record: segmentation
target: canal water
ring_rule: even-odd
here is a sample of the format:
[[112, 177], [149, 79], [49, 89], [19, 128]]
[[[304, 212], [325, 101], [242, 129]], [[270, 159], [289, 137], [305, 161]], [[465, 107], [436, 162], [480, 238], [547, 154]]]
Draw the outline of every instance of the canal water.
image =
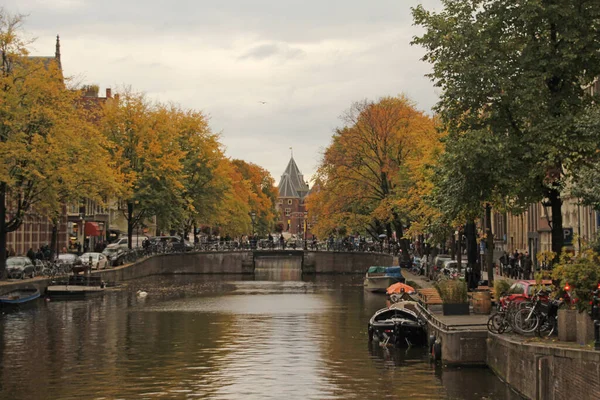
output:
[[[298, 269], [260, 270], [255, 276], [156, 276], [129, 282], [109, 290], [100, 297], [84, 301], [40, 301], [36, 307], [0, 315], [0, 399], [357, 399], [518, 399], [510, 389], [485, 368], [445, 369], [431, 364], [424, 349], [392, 350], [369, 346], [366, 329], [369, 316], [385, 304], [385, 297], [363, 292], [361, 276], [319, 276], [302, 279]], [[142, 289], [149, 294], [143, 299], [135, 293]]]

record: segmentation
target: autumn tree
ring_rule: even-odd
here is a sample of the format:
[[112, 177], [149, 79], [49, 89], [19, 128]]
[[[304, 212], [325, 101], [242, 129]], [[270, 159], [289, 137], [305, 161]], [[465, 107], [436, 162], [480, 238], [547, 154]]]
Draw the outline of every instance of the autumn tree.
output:
[[124, 180], [124, 191], [119, 200], [124, 204], [123, 211], [128, 227], [129, 246], [131, 247], [133, 231], [146, 219], [154, 216], [168, 220], [178, 214], [183, 187], [182, 180], [183, 161], [185, 153], [181, 148], [178, 138], [179, 132], [170, 108], [163, 105], [150, 103], [143, 94], [134, 92], [129, 88], [125, 88], [114, 100], [106, 103], [102, 122], [102, 128], [109, 145], [112, 158]]
[[255, 164], [237, 159], [231, 160], [234, 166], [241, 175], [249, 192], [249, 200], [250, 212], [254, 212], [256, 216], [255, 230], [259, 235], [264, 235], [271, 231], [274, 226], [276, 218], [276, 211], [275, 206], [278, 194], [274, 179], [267, 170]]
[[[428, 75], [442, 91], [436, 109], [452, 140], [462, 140], [468, 147], [490, 149], [487, 153], [477, 152], [481, 157], [465, 171], [453, 175], [450, 169], [447, 175], [457, 190], [468, 195], [457, 200], [475, 207], [493, 201], [496, 195], [505, 195], [505, 204], [518, 206], [531, 201], [542, 200], [551, 206], [552, 248], [559, 255], [563, 246], [562, 213], [562, 195], [567, 181], [580, 162], [597, 157], [600, 129], [591, 135], [582, 135], [577, 123], [584, 118], [593, 99], [585, 90], [600, 73], [600, 3], [596, 1], [545, 0], [443, 0], [443, 11], [431, 12], [420, 6], [413, 9], [414, 22], [426, 29], [423, 35], [414, 39], [414, 43], [426, 48], [425, 60], [433, 64], [433, 72]], [[466, 178], [468, 182], [466, 192], [459, 187]], [[476, 171], [475, 164], [489, 170]], [[467, 135], [467, 139], [460, 139], [459, 135]], [[502, 184], [507, 181], [512, 183], [507, 187]], [[475, 176], [486, 179], [478, 182]]]
[[[26, 213], [34, 209], [49, 216], [56, 223], [56, 214], [65, 198], [71, 195], [79, 197], [75, 189], [88, 189], [91, 197], [99, 197], [115, 184], [115, 175], [105, 170], [110, 164], [91, 171], [88, 162], [105, 161], [106, 150], [94, 129], [77, 106], [79, 92], [67, 88], [60, 66], [54, 59], [28, 58], [27, 43], [21, 38], [19, 30], [23, 19], [0, 10], [0, 244], [0, 275], [5, 273], [6, 245], [7, 233], [17, 230], [22, 224]], [[101, 178], [96, 173], [106, 175]]]
[[317, 174], [321, 187], [309, 201], [309, 209], [318, 219], [318, 228], [340, 226], [349, 228], [354, 231], [366, 231], [375, 238], [384, 231], [390, 237], [393, 231], [400, 240], [403, 254], [408, 254], [408, 244], [404, 238], [406, 231], [416, 219], [423, 215], [421, 191], [428, 189], [419, 186], [418, 182], [426, 162], [439, 147], [439, 135], [432, 119], [416, 109], [406, 97], [386, 97], [377, 102], [367, 101], [355, 103], [344, 117], [345, 126], [336, 130], [331, 144], [326, 150]]
[[183, 233], [184, 238], [197, 225], [203, 223], [212, 223], [220, 202], [225, 192], [229, 187], [226, 174], [219, 169], [225, 158], [219, 136], [210, 130], [207, 119], [202, 113], [194, 110], [184, 110], [175, 106], [171, 106], [171, 111], [176, 129], [180, 148], [185, 154], [182, 160], [182, 189], [179, 194], [179, 208], [172, 221], [166, 220], [165, 222]]

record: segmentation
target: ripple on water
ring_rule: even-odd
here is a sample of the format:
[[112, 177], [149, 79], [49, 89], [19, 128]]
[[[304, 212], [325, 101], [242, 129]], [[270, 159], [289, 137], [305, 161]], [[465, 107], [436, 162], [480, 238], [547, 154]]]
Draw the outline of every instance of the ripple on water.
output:
[[[186, 399], [322, 399], [409, 398], [426, 399], [449, 398], [479, 399], [484, 398], [510, 398], [505, 386], [486, 371], [444, 371], [431, 366], [422, 350], [390, 351], [377, 347], [369, 348], [366, 338], [366, 324], [373, 311], [381, 306], [385, 298], [369, 296], [362, 291], [359, 277], [325, 277], [306, 282], [231, 281], [222, 277], [179, 276], [175, 277], [155, 277], [132, 282], [99, 298], [84, 302], [52, 302], [41, 306], [38, 310], [2, 316], [0, 320], [0, 398], [15, 399]], [[139, 289], [147, 290], [149, 296], [141, 302], [134, 294]]]

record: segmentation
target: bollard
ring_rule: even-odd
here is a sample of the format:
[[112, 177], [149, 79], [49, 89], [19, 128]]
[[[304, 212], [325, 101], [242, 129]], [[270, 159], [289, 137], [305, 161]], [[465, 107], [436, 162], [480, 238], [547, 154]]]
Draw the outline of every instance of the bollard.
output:
[[594, 344], [594, 349], [600, 351], [600, 320], [595, 320], [594, 323], [594, 335], [595, 339]]

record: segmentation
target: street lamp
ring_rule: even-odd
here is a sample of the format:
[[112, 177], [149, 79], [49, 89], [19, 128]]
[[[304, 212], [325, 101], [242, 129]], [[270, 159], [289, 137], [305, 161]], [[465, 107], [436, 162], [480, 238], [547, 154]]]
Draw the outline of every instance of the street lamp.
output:
[[257, 212], [253, 211], [251, 213], [252, 230], [252, 234], [254, 237], [255, 232], [254, 225], [255, 227], [256, 213]]

